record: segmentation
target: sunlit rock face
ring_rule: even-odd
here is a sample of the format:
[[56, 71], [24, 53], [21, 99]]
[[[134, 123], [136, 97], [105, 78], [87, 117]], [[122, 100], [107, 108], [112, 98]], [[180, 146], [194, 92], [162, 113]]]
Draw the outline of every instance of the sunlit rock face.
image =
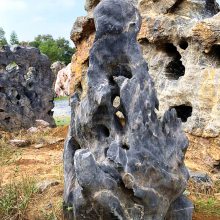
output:
[[[214, 0], [202, 0], [198, 1], [190, 0], [160, 0], [156, 1], [150, 0], [126, 0], [137, 6], [142, 18], [142, 24], [138, 39], [143, 51], [144, 57], [148, 64], [150, 74], [154, 81], [160, 103], [159, 114], [163, 115], [168, 109], [175, 108], [178, 116], [183, 121], [183, 126], [185, 131], [193, 135], [205, 137], [217, 137], [220, 133], [220, 61], [220, 36], [219, 32], [220, 24], [219, 4]], [[91, 48], [95, 33], [95, 28], [92, 24], [93, 18], [93, 10], [101, 0], [87, 0], [85, 9], [89, 12], [87, 17], [81, 18], [84, 22], [75, 22], [79, 25], [77, 29], [73, 29], [72, 36], [81, 36], [78, 38], [72, 37], [72, 40], [77, 43], [78, 50], [73, 59], [72, 66], [72, 78], [70, 87], [72, 95], [78, 89], [76, 85], [81, 85], [81, 92], [84, 96], [87, 91], [87, 81], [85, 73], [88, 67], [89, 48]]]
[[71, 73], [71, 64], [68, 64], [67, 66], [63, 68], [58, 72], [55, 84], [55, 92], [58, 97], [67, 96], [69, 96], [69, 89]]
[[6, 46], [0, 49], [0, 128], [6, 130], [17, 130], [23, 128], [28, 128], [35, 125], [35, 120], [40, 119], [46, 121], [52, 126], [55, 124], [52, 115], [53, 101], [54, 93], [52, 87], [54, 80], [54, 76], [50, 68], [50, 61], [46, 56], [40, 53], [38, 49], [34, 48], [27, 48], [18, 46], [10, 47]]
[[181, 120], [177, 116], [174, 110], [168, 110], [160, 121], [155, 111], [159, 105], [156, 95], [153, 82], [148, 72], [148, 68], [136, 39], [141, 26], [141, 18], [137, 10], [132, 3], [121, 0], [103, 0], [96, 8], [94, 13], [96, 32], [94, 43], [90, 52], [89, 68], [86, 75], [87, 81], [87, 92], [84, 97], [78, 91], [71, 98], [72, 118], [68, 136], [65, 144], [64, 159], [64, 169], [65, 181], [64, 198], [65, 204], [64, 209], [65, 219], [90, 220], [98, 219], [103, 220], [119, 219], [128, 220], [140, 220], [150, 219], [154, 220], [173, 219], [190, 220], [192, 216], [192, 205], [183, 195], [188, 179], [188, 172], [184, 164], [184, 156], [188, 145], [188, 141], [181, 128]]

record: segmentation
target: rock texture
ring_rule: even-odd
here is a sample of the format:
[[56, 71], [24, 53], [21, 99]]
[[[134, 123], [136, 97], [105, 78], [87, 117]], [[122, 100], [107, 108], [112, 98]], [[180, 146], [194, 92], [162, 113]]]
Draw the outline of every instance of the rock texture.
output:
[[57, 75], [60, 70], [66, 67], [65, 63], [60, 61], [57, 61], [53, 63], [52, 62], [51, 69], [54, 74], [55, 76], [55, 79]]
[[84, 97], [80, 92], [76, 92], [71, 99], [72, 113], [72, 119], [68, 137], [65, 144], [64, 161], [65, 187], [64, 193], [65, 207], [65, 219], [92, 220], [96, 219], [109, 220], [114, 219], [133, 220], [150, 219], [155, 220], [174, 219], [188, 220], [192, 218], [192, 204], [182, 195], [186, 187], [189, 176], [184, 163], [184, 156], [189, 143], [181, 127], [181, 122], [177, 117], [174, 110], [170, 110], [165, 113], [162, 120], [159, 120], [155, 111], [159, 104], [157, 99], [152, 80], [149, 74], [147, 65], [142, 55], [140, 47], [136, 40], [141, 24], [141, 18], [136, 8], [129, 2], [122, 0], [103, 0], [97, 7], [94, 12], [96, 31], [95, 40], [90, 53], [89, 69], [86, 75], [88, 87]]
[[[58, 79], [57, 78], [58, 72], [64, 68], [66, 67], [65, 63], [60, 61], [57, 61], [53, 63], [52, 62], [51, 69], [54, 75], [55, 79]], [[54, 89], [55, 87], [56, 80], [55, 80], [53, 86]]]
[[[156, 1], [150, 0], [127, 0], [138, 7], [142, 17], [142, 26], [138, 38], [143, 50], [144, 57], [148, 64], [150, 74], [154, 80], [160, 103], [159, 114], [161, 115], [170, 108], [175, 108], [179, 117], [184, 124], [185, 131], [193, 135], [205, 137], [217, 137], [220, 133], [220, 54], [220, 16], [218, 3], [214, 0], [202, 0], [198, 1], [190, 0], [160, 0]], [[76, 43], [77, 51], [73, 58], [72, 67], [71, 93], [81, 90], [81, 93], [85, 96], [87, 89], [86, 71], [88, 67], [89, 50], [94, 39], [95, 29], [93, 22], [93, 10], [101, 0], [86, 0], [86, 8], [89, 16], [78, 19], [74, 26], [72, 33], [72, 40]]]
[[71, 69], [71, 64], [68, 64], [67, 67], [65, 67], [58, 72], [55, 85], [55, 92], [57, 96], [68, 96], [69, 94], [69, 89], [71, 74], [72, 74]]
[[48, 58], [40, 53], [38, 49], [22, 47], [19, 46], [11, 47], [6, 46], [0, 49], [0, 128], [6, 130], [15, 130], [23, 128], [28, 128], [34, 125], [36, 120], [39, 119], [46, 121], [52, 126], [55, 124], [53, 118], [53, 112], [51, 111], [53, 107], [53, 91], [52, 86], [54, 79], [54, 77], [50, 68], [50, 62]]

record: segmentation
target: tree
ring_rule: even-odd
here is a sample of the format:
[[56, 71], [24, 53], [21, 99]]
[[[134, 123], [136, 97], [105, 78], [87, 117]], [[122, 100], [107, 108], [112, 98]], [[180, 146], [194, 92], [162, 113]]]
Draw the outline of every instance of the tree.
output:
[[5, 32], [1, 26], [0, 28], [0, 46], [3, 46], [8, 44], [6, 39], [5, 36]]
[[70, 47], [70, 45], [69, 41], [64, 38], [60, 38], [56, 40], [50, 35], [37, 35], [39, 36], [35, 37], [34, 41], [29, 43], [29, 45], [40, 49], [40, 51], [48, 56], [51, 61], [52, 62], [59, 61], [57, 60], [62, 61], [66, 64], [70, 63], [72, 55], [74, 54], [75, 50], [75, 48]]
[[16, 32], [14, 31], [13, 30], [10, 36], [10, 43], [11, 45], [18, 44], [19, 44], [18, 38]]

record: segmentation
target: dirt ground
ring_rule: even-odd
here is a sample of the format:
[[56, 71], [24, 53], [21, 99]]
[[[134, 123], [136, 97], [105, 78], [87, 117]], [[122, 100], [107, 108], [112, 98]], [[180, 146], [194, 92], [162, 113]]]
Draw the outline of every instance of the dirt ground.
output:
[[[54, 219], [59, 220], [63, 219], [62, 212], [63, 177], [63, 150], [64, 140], [67, 135], [68, 127], [59, 127], [44, 133], [38, 133], [30, 145], [23, 148], [9, 147], [13, 149], [11, 155], [8, 155], [9, 159], [3, 163], [2, 163], [0, 171], [0, 182], [2, 187], [12, 182], [18, 182], [22, 180], [22, 178], [31, 177], [38, 183], [44, 180], [55, 180], [59, 182], [59, 184], [49, 188], [42, 193], [36, 193], [31, 199], [26, 210], [25, 217], [22, 219], [33, 220], [50, 220]], [[211, 170], [209, 165], [205, 165], [204, 161], [201, 161], [201, 156], [197, 148], [193, 151], [192, 146], [186, 156], [186, 163], [191, 169], [198, 170], [203, 170], [210, 173]], [[220, 217], [216, 216], [212, 216], [202, 213], [200, 209], [197, 209], [193, 219], [196, 220], [218, 220]], [[23, 133], [10, 135], [5, 138], [6, 140], [16, 137], [27, 138], [31, 134]], [[42, 148], [36, 149], [36, 145], [41, 142], [44, 143]], [[191, 192], [189, 197], [193, 200], [197, 199]], [[207, 195], [207, 200], [209, 197], [211, 195]], [[195, 141], [190, 140], [193, 144]], [[188, 190], [190, 191], [190, 186]]]

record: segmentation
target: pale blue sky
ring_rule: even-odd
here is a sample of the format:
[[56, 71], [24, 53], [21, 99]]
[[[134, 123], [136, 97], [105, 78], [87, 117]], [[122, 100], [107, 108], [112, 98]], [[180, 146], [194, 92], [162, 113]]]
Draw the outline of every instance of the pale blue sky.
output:
[[40, 34], [51, 34], [54, 38], [63, 37], [69, 39], [71, 29], [74, 22], [78, 16], [86, 15], [84, 8], [84, 4], [85, 0], [0, 0], [0, 27], [3, 27], [6, 33], [6, 37], [9, 38], [10, 34], [13, 30], [17, 33], [19, 40], [29, 41], [33, 40], [36, 35]]

